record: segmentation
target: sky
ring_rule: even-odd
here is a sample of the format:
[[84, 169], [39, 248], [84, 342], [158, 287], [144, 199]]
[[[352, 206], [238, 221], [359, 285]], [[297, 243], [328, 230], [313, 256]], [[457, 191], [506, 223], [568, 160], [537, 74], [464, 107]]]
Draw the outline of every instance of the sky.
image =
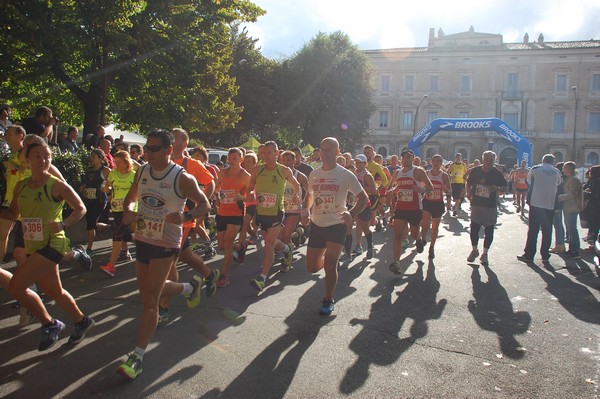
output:
[[476, 32], [502, 34], [505, 43], [522, 42], [524, 34], [528, 33], [531, 41], [537, 40], [539, 34], [543, 33], [545, 41], [581, 40], [600, 39], [600, 0], [251, 0], [268, 13], [246, 27], [251, 36], [258, 39], [258, 44], [264, 56], [273, 59], [284, 59], [292, 56], [320, 32], [331, 33], [339, 30], [348, 34], [351, 40], [363, 50], [387, 48], [427, 46], [429, 28], [442, 29], [446, 35], [468, 31], [472, 25]]

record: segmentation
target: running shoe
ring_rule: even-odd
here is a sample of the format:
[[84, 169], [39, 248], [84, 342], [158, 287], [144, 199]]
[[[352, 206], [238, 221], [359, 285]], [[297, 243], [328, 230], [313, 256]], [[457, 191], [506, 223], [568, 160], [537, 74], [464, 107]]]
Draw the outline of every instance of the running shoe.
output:
[[410, 245], [410, 243], [408, 239], [404, 239], [402, 242], [402, 248], [406, 248], [405, 249], [409, 247]]
[[294, 248], [292, 244], [291, 243], [287, 245], [288, 249], [288, 253], [284, 253], [283, 264], [286, 267], [288, 272], [290, 268], [293, 261], [293, 252]]
[[374, 252], [373, 247], [368, 247], [366, 253], [366, 259], [371, 259], [373, 256]]
[[225, 287], [230, 284], [230, 280], [227, 275], [224, 275], [222, 274], [219, 279], [217, 283], [217, 285], [220, 289], [221, 288]]
[[565, 257], [568, 259], [572, 260], [576, 260], [581, 259], [581, 257], [578, 251], [574, 251], [570, 250], [565, 253]]
[[429, 252], [428, 258], [430, 259], [434, 259], [435, 258], [435, 254], [434, 249], [433, 247], [430, 247]]
[[142, 371], [142, 360], [136, 353], [130, 353], [128, 357], [127, 361], [119, 366], [116, 372], [122, 375], [122, 376], [131, 380], [135, 379]]
[[83, 316], [83, 319], [79, 322], [74, 324], [74, 329], [68, 340], [68, 344], [76, 344], [80, 342], [85, 336], [85, 335], [89, 329], [95, 326], [95, 321], [87, 316]]
[[457, 210], [453, 210], [452, 215], [453, 217], [457, 217]]
[[533, 263], [533, 258], [530, 258], [525, 255], [519, 255], [521, 256], [517, 256], [517, 260], [528, 263]]
[[343, 253], [345, 254], [341, 256], [339, 260], [342, 262], [352, 261], [352, 255], [349, 253]]
[[419, 239], [417, 239], [415, 243], [416, 247], [418, 253], [422, 253], [424, 249], [425, 243], [423, 240]]
[[100, 266], [100, 270], [102, 271], [111, 277], [115, 277], [116, 271], [116, 267], [110, 263], [105, 264], [107, 265]]
[[469, 255], [467, 259], [467, 262], [474, 262], [477, 257], [479, 256], [479, 252], [477, 249], [473, 249]]
[[[93, 250], [87, 249], [86, 248], [85, 252], [89, 257], [93, 257], [95, 254], [95, 252]], [[83, 248], [82, 246], [79, 247]]]
[[159, 305], [158, 312], [158, 324], [164, 324], [168, 322], [169, 318], [169, 312], [168, 308], [163, 307]]
[[21, 306], [20, 309], [19, 325], [23, 327], [28, 325], [32, 322], [33, 322], [34, 318], [33, 314], [27, 310], [24, 306]]
[[130, 252], [128, 251], [120, 251], [119, 258], [118, 256], [118, 261], [130, 261], [132, 260], [132, 256]]
[[255, 279], [251, 280], [251, 285], [260, 292], [261, 291], [264, 289], [266, 284], [265, 279], [261, 276], [260, 276]]
[[481, 264], [484, 266], [488, 266], [489, 264], [488, 257], [487, 253], [485, 253], [481, 255], [480, 259], [479, 259]]
[[212, 270], [208, 278], [204, 279], [204, 280], [206, 287], [206, 293], [205, 293], [207, 297], [211, 297], [216, 293], [217, 289], [217, 283], [219, 280], [220, 275], [220, 271], [219, 269], [215, 269], [213, 270]]
[[204, 259], [208, 259], [214, 257], [216, 254], [217, 253], [215, 248], [214, 248], [211, 243], [207, 244], [204, 255]]
[[389, 266], [389, 269], [392, 273], [397, 274], [401, 274], [400, 262], [398, 261], [394, 261], [396, 262], [392, 262]]
[[91, 256], [93, 255], [89, 255], [85, 249], [80, 245], [78, 245], [73, 248], [73, 250], [75, 253], [75, 258], [80, 264], [85, 271], [90, 271], [92, 268], [92, 261]]
[[256, 239], [252, 237], [250, 238], [246, 241], [247, 246], [248, 245], [252, 245], [255, 246], [256, 244]]
[[322, 303], [322, 304], [320, 308], [320, 314], [323, 315], [331, 315], [334, 310], [334, 299], [328, 300], [323, 298]]
[[357, 246], [352, 253], [352, 255], [357, 256], [361, 255], [363, 252], [363, 251], [361, 246]]
[[48, 325], [42, 326], [41, 329], [42, 338], [38, 347], [38, 351], [44, 351], [51, 348], [57, 341], [61, 332], [65, 329], [65, 324], [57, 319], [53, 319], [53, 322]]
[[200, 276], [195, 276], [189, 282], [193, 287], [192, 292], [185, 296], [188, 308], [192, 309], [198, 306], [200, 302], [200, 296], [201, 290], [202, 280]]
[[246, 251], [249, 243], [245, 242], [239, 245], [241, 247], [239, 251], [237, 251], [237, 257], [236, 261], [240, 264], [244, 262], [246, 255]]
[[557, 245], [548, 251], [555, 254], [562, 254], [566, 252], [564, 244], [557, 244]]

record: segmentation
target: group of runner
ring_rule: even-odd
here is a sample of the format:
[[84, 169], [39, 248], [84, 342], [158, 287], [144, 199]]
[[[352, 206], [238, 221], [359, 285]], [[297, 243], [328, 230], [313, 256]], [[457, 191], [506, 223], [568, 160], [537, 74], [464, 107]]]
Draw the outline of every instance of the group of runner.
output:
[[[497, 193], [505, 189], [507, 181], [494, 167], [495, 153], [483, 153], [483, 164], [469, 170], [457, 154], [455, 161], [444, 167], [441, 155], [435, 155], [428, 170], [420, 166], [413, 152], [407, 148], [384, 165], [371, 146], [364, 146], [362, 154], [341, 154], [338, 140], [330, 136], [321, 142], [319, 156], [310, 166], [302, 161], [302, 150], [280, 151], [275, 141], [266, 142], [255, 153], [232, 147], [227, 153], [227, 166], [214, 175], [201, 163], [184, 155], [190, 137], [181, 128], [170, 131], [160, 130], [150, 133], [145, 148], [145, 164], [134, 173], [128, 154], [115, 153], [116, 168], [108, 173], [98, 172], [101, 191], [112, 194], [111, 205], [115, 223], [113, 248], [110, 261], [100, 269], [111, 276], [115, 276], [115, 259], [125, 242], [134, 239], [136, 247], [135, 269], [143, 305], [135, 348], [118, 368], [119, 373], [132, 380], [141, 373], [143, 356], [157, 325], [168, 320], [169, 297], [184, 295], [190, 308], [198, 306], [203, 283], [208, 297], [230, 283], [232, 262], [244, 262], [247, 247], [256, 239], [256, 229], [260, 229], [264, 240], [262, 265], [259, 275], [249, 282], [259, 292], [269, 284], [270, 270], [278, 253], [283, 254], [281, 272], [287, 272], [292, 267], [294, 250], [307, 236], [306, 267], [310, 273], [325, 271], [325, 290], [319, 311], [322, 315], [331, 315], [335, 306], [334, 294], [340, 266], [362, 253], [362, 236], [366, 241], [366, 259], [374, 257], [373, 233], [388, 223], [393, 225], [393, 258], [389, 268], [395, 274], [402, 274], [409, 265], [400, 259], [412, 236], [418, 253], [423, 252], [430, 234], [428, 258], [433, 259], [440, 221], [447, 210], [445, 196], [454, 198], [452, 213], [456, 215], [465, 196], [471, 201], [471, 237], [473, 250], [468, 260], [472, 261], [479, 255], [477, 245], [479, 228], [484, 227], [486, 233], [481, 264], [486, 264], [495, 222]], [[52, 174], [51, 151], [42, 139], [27, 147], [15, 148], [19, 161], [29, 165], [30, 177], [17, 178], [13, 198], [0, 216], [8, 221], [21, 217], [24, 253], [13, 276], [2, 269], [2, 285], [42, 323], [42, 339], [39, 350], [46, 350], [56, 342], [66, 325], [48, 314], [37, 294], [28, 287], [35, 282], [71, 316], [75, 326], [68, 342], [77, 344], [95, 323], [78, 309], [74, 300], [60, 285], [58, 263], [75, 257], [87, 268], [91, 267], [90, 258], [80, 246], [71, 251], [63, 230], [84, 216], [86, 208], [79, 196], [70, 186]], [[218, 247], [224, 254], [222, 266], [211, 270], [190, 247], [190, 234], [205, 218], [214, 209]], [[177, 261], [186, 262], [201, 274], [184, 283], [178, 282]], [[73, 210], [69, 218], [61, 219], [64, 200]], [[84, 187], [81, 196], [96, 196], [97, 192]], [[352, 231], [355, 224], [356, 243], [352, 252]], [[17, 165], [19, 173], [24, 173], [25, 167]]]

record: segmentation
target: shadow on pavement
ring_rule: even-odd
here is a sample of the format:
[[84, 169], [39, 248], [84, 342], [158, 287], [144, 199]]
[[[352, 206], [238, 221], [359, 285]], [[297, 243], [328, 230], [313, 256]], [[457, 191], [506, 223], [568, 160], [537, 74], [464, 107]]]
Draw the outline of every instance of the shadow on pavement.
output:
[[[430, 260], [425, 278], [423, 274], [424, 263], [417, 260], [418, 266], [416, 272], [411, 275], [406, 275], [399, 279], [391, 280], [387, 268], [380, 268], [382, 272], [375, 272], [375, 277], [378, 283], [373, 289], [375, 296], [380, 295], [378, 299], [372, 305], [369, 319], [364, 320], [356, 319], [351, 320], [351, 325], [363, 325], [362, 329], [350, 343], [350, 349], [356, 353], [358, 357], [355, 363], [347, 369], [345, 376], [340, 384], [340, 391], [344, 394], [351, 394], [363, 386], [369, 377], [369, 369], [372, 364], [383, 366], [395, 363], [403, 353], [413, 345], [417, 340], [426, 336], [428, 332], [427, 321], [440, 318], [447, 302], [445, 299], [437, 300], [437, 294], [440, 288], [440, 284], [436, 278], [434, 263]], [[410, 336], [403, 338], [397, 336], [408, 318], [413, 320], [410, 330]], [[404, 289], [393, 295], [398, 283], [402, 285], [406, 283]]]
[[487, 282], [483, 282], [479, 266], [471, 264], [473, 270], [471, 276], [474, 300], [468, 301], [468, 308], [480, 328], [497, 334], [502, 354], [512, 359], [520, 359], [524, 357], [524, 352], [515, 336], [526, 333], [532, 318], [528, 312], [520, 311], [515, 312], [507, 292], [500, 283], [496, 274], [488, 267], [483, 267], [487, 275]]

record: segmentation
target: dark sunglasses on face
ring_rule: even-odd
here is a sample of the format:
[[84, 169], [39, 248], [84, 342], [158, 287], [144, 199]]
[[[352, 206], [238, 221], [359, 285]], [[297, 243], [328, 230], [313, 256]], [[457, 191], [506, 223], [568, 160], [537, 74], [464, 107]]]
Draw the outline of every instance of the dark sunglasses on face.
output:
[[158, 152], [162, 150], [163, 148], [163, 146], [157, 145], [150, 146], [146, 145], [144, 147], [145, 152], [146, 151], [154, 152]]

